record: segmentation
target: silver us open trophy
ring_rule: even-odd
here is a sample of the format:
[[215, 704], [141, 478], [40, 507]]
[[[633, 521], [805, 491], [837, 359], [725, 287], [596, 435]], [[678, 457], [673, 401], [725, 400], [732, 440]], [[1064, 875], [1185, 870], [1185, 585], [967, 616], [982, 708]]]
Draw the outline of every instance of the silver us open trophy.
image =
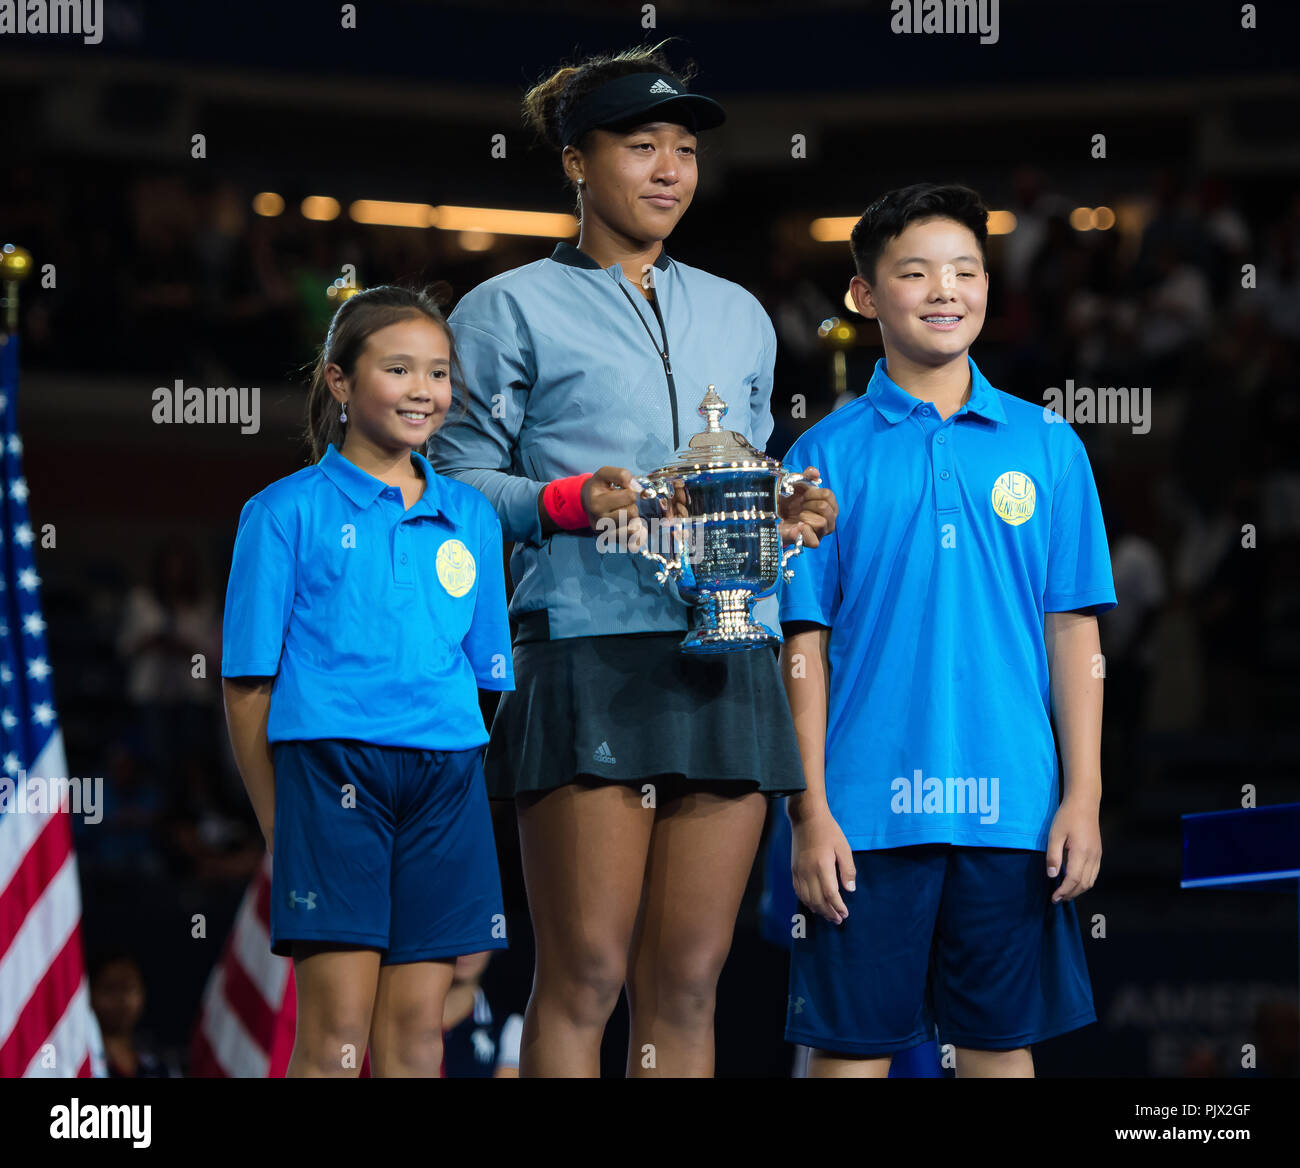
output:
[[792, 495], [795, 484], [805, 481], [802, 474], [785, 471], [780, 462], [757, 451], [743, 436], [719, 426], [727, 406], [711, 384], [697, 411], [706, 419], [706, 428], [677, 453], [677, 461], [640, 477], [645, 498], [658, 497], [670, 518], [666, 521], [675, 539], [671, 557], [643, 545], [639, 553], [660, 565], [655, 578], [662, 584], [672, 577], [682, 598], [699, 607], [699, 623], [682, 642], [683, 652], [706, 653], [750, 649], [775, 643], [780, 638], [752, 615], [754, 602], [775, 592], [780, 576], [793, 577], [785, 563], [802, 550], [803, 534], [782, 553], [777, 497]]

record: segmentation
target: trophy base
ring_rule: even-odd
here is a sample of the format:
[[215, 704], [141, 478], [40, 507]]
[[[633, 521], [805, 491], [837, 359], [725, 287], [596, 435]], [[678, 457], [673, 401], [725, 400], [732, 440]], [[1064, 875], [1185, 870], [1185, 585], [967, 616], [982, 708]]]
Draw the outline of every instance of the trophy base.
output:
[[700, 625], [687, 634], [681, 645], [681, 652], [698, 654], [728, 652], [759, 648], [779, 643], [779, 638], [773, 631], [754, 619], [751, 609], [756, 598], [752, 592], [745, 590], [730, 590], [702, 595], [699, 601]]

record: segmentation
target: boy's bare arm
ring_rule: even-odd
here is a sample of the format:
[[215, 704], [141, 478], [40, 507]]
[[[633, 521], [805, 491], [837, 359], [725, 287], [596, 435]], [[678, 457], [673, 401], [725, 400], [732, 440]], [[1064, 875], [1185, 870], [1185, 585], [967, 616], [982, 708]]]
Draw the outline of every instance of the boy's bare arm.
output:
[[1065, 877], [1052, 899], [1069, 900], [1092, 887], [1100, 866], [1101, 848], [1099, 810], [1101, 795], [1100, 749], [1104, 682], [1097, 619], [1091, 612], [1068, 611], [1045, 614], [1045, 634], [1053, 710], [1060, 744], [1063, 785], [1062, 801], [1052, 825], [1047, 854], [1048, 875], [1053, 877], [1061, 867], [1063, 849], [1067, 852]]
[[1045, 634], [1054, 713], [1061, 746], [1064, 798], [1086, 797], [1101, 801], [1100, 752], [1104, 681], [1096, 614], [1068, 611], [1046, 613]]
[[849, 914], [840, 889], [855, 890], [856, 870], [853, 854], [844, 833], [831, 815], [825, 784], [825, 754], [830, 669], [828, 659], [829, 628], [816, 627], [787, 636], [781, 650], [782, 672], [795, 729], [807, 790], [787, 798], [787, 810], [792, 830], [791, 872], [797, 899], [830, 922], [841, 925]]
[[793, 823], [816, 812], [829, 810], [825, 788], [825, 747], [827, 724], [829, 668], [828, 653], [829, 629], [818, 627], [786, 637], [781, 650], [781, 669], [801, 757], [807, 791], [789, 797], [786, 808]]
[[227, 724], [235, 760], [264, 836], [268, 852], [272, 851], [274, 816], [275, 779], [271, 752], [267, 736], [267, 727], [273, 678], [223, 678], [223, 692]]

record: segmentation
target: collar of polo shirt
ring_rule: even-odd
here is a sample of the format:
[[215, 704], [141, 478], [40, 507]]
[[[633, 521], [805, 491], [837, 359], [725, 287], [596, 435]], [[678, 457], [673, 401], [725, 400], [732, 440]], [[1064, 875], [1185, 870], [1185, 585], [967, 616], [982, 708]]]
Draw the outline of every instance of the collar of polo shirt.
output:
[[[886, 359], [882, 357], [877, 360], [866, 394], [883, 417], [892, 424], [902, 420], [923, 404], [921, 400], [903, 389], [885, 373]], [[958, 416], [963, 410], [995, 422], [1007, 423], [1006, 415], [998, 395], [968, 353], [968, 361], [972, 382], [969, 400], [952, 417]]]
[[[602, 269], [598, 262], [571, 243], [559, 242], [550, 257], [554, 261], [570, 266], [597, 270], [608, 270], [621, 269], [621, 264], [615, 263], [606, 269]], [[661, 270], [668, 270], [669, 260], [663, 249], [652, 265]]]
[[[364, 508], [374, 502], [389, 485], [369, 474], [356, 465], [331, 444], [318, 463], [321, 470], [356, 506]], [[405, 514], [409, 516], [425, 512], [431, 515], [443, 514], [438, 476], [426, 458], [417, 451], [412, 451], [412, 457], [425, 479], [426, 487], [421, 497]]]

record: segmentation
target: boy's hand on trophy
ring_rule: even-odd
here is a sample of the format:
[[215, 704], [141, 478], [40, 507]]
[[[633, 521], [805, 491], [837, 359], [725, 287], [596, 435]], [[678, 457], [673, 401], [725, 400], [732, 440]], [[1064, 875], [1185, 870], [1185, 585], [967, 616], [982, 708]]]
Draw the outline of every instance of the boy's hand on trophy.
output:
[[[783, 544], [793, 544], [802, 530], [805, 547], [818, 547], [820, 537], [834, 530], [839, 508], [834, 493], [828, 488], [802, 481], [794, 485], [792, 495], [777, 498], [781, 520], [781, 538]], [[809, 466], [803, 472], [804, 478], [820, 481], [820, 471], [815, 467]]]

